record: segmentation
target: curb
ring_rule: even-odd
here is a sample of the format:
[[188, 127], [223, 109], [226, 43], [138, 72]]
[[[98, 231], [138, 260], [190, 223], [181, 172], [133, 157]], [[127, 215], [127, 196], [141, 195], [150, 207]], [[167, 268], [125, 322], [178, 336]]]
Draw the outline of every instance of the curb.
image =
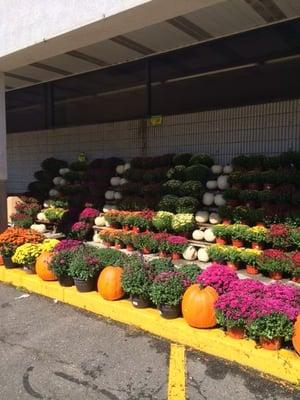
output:
[[21, 270], [13, 269], [6, 269], [0, 265], [0, 281], [27, 289], [27, 290], [94, 313], [116, 321], [137, 327], [150, 333], [197, 350], [225, 359], [270, 375], [278, 379], [287, 381], [293, 384], [300, 384], [300, 357], [294, 352], [288, 350], [272, 351], [257, 348], [255, 342], [251, 340], [237, 340], [229, 337], [220, 329], [201, 330], [192, 328], [181, 318], [173, 320], [164, 320], [156, 309], [145, 309], [141, 310], [134, 308], [129, 300], [121, 300], [114, 302], [104, 300], [97, 292], [79, 293], [75, 287], [67, 288], [62, 287], [58, 282], [44, 282], [36, 275], [30, 275]]

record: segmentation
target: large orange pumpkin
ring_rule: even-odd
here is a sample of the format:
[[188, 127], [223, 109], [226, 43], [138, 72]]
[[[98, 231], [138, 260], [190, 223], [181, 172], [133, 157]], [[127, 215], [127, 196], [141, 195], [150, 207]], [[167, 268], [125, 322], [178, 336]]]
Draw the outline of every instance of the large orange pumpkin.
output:
[[121, 276], [123, 272], [123, 268], [116, 266], [106, 266], [102, 271], [98, 279], [97, 287], [98, 291], [103, 298], [107, 300], [111, 300], [111, 301], [120, 299], [124, 296], [124, 292], [121, 286]]
[[36, 272], [37, 274], [42, 280], [47, 281], [53, 281], [57, 280], [57, 278], [54, 274], [49, 268], [49, 264], [51, 260], [53, 254], [50, 252], [43, 252], [36, 260]]
[[300, 315], [298, 315], [297, 319], [294, 326], [294, 334], [292, 340], [293, 346], [297, 353], [300, 355]]
[[218, 297], [218, 294], [214, 288], [210, 287], [203, 288], [198, 284], [194, 284], [189, 287], [184, 294], [182, 302], [182, 310], [183, 316], [187, 323], [191, 326], [197, 328], [213, 328], [216, 324], [215, 308], [214, 305]]

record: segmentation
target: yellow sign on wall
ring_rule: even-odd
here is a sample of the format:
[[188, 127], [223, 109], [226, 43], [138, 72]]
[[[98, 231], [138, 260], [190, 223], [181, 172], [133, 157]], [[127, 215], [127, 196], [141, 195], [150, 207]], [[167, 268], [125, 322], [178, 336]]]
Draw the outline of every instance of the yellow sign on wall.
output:
[[157, 115], [155, 116], [151, 116], [150, 121], [151, 126], [157, 126], [162, 124], [162, 115]]

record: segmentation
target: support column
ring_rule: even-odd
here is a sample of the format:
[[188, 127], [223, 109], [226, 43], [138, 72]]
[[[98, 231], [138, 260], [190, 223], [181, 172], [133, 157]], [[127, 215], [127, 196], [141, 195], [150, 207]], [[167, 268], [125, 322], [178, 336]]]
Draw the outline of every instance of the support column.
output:
[[6, 119], [5, 96], [5, 78], [4, 73], [0, 72], [0, 233], [7, 227], [7, 154], [6, 131]]

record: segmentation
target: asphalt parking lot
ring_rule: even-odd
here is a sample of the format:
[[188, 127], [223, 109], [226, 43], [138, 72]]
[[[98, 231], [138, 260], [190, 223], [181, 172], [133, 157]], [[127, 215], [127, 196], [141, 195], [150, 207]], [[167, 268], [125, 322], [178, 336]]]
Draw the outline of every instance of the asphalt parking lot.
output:
[[[7, 286], [0, 283], [0, 400], [30, 400], [34, 399], [51, 400], [148, 400], [152, 399], [165, 400], [169, 398], [167, 393], [169, 369], [170, 343], [137, 330], [93, 315], [54, 301]], [[300, 391], [290, 386], [284, 386], [262, 377], [256, 373], [201, 353], [186, 350], [186, 398], [192, 400], [277, 400], [300, 399]]]

